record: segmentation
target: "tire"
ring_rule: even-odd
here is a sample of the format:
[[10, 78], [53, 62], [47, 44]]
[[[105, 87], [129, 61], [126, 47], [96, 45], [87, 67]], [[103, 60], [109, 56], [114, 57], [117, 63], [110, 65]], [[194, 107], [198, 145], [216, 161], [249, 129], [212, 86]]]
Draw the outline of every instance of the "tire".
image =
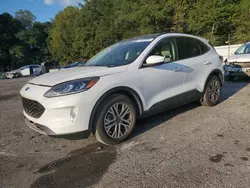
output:
[[14, 78], [18, 78], [22, 76], [20, 73], [15, 73], [14, 76]]
[[[115, 145], [122, 142], [123, 141], [128, 138], [128, 137], [133, 130], [135, 125], [136, 119], [136, 110], [135, 105], [127, 96], [118, 94], [115, 94], [108, 97], [107, 98], [107, 99], [102, 102], [99, 108], [99, 112], [96, 114], [94, 122], [95, 122], [94, 127], [92, 131], [94, 135], [98, 141], [107, 145]], [[116, 131], [116, 130], [120, 130], [121, 132]], [[124, 116], [123, 118], [121, 117]]]
[[202, 105], [207, 106], [215, 106], [219, 101], [221, 93], [221, 83], [220, 79], [216, 76], [212, 76], [210, 80], [207, 83], [205, 87], [203, 96], [202, 101]]

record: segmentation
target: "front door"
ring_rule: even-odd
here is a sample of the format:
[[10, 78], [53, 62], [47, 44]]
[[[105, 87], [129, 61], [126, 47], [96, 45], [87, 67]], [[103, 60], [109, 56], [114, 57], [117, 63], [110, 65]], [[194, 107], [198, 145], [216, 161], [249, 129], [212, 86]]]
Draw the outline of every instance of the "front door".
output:
[[143, 92], [144, 98], [146, 102], [146, 110], [150, 109], [152, 106], [156, 105], [182, 93], [183, 93], [183, 85], [185, 74], [182, 70], [184, 69], [183, 65], [176, 62], [177, 58], [177, 52], [176, 43], [174, 38], [165, 38], [158, 43], [152, 50], [148, 56], [155, 55], [160, 55], [165, 57], [165, 62], [161, 64], [157, 65], [148, 66], [145, 61], [141, 68], [139, 70], [139, 74], [142, 82]]

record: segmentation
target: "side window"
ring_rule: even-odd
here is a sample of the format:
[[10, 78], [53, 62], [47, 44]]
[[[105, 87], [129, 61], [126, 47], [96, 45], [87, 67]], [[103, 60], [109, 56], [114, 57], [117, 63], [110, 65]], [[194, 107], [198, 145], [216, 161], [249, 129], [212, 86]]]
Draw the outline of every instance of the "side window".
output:
[[196, 40], [197, 39], [195, 39], [188, 37], [176, 37], [177, 44], [178, 48], [179, 56], [180, 61], [182, 59], [190, 58], [201, 55], [199, 46]]
[[201, 54], [204, 54], [209, 51], [209, 47], [201, 41], [199, 40], [197, 40], [198, 46], [199, 44]]
[[166, 38], [168, 39], [164, 39], [157, 44], [150, 53], [149, 56], [153, 55], [157, 55], [164, 56], [165, 58], [165, 62], [169, 62], [177, 60], [177, 58], [175, 40], [174, 38]]

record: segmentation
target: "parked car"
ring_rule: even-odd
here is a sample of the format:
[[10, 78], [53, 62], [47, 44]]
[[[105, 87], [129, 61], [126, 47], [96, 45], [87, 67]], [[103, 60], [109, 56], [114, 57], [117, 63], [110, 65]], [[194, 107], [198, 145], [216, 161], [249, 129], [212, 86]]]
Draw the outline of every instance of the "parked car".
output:
[[71, 134], [79, 133], [83, 134], [90, 131], [94, 134], [98, 141], [110, 145], [116, 144], [122, 142], [130, 135], [134, 128], [137, 119], [152, 115], [193, 101], [199, 101], [203, 104], [209, 106], [213, 106], [217, 104], [220, 97], [223, 80], [223, 73], [222, 62], [214, 49], [207, 40], [195, 36], [184, 34], [166, 33], [168, 34], [156, 34], [138, 37], [119, 42], [105, 49], [90, 60], [82, 67], [73, 68], [63, 71], [59, 71], [40, 76], [28, 82], [20, 91], [22, 98], [25, 120], [28, 126], [36, 131], [47, 135], [65, 137]]
[[233, 79], [234, 81], [235, 76], [246, 76], [250, 77], [250, 42], [244, 44], [236, 50], [236, 52], [228, 58], [225, 62], [226, 62], [225, 69], [225, 74], [228, 79], [232, 81]]
[[66, 66], [61, 67], [60, 69], [66, 69], [75, 67], [84, 66], [84, 64], [87, 62], [75, 62], [71, 64]]
[[37, 76], [41, 74], [42, 74], [42, 69], [40, 65], [27, 65], [25, 66], [24, 66], [18, 69], [10, 71], [11, 72], [7, 72], [6, 71], [5, 76], [10, 79], [24, 76], [28, 76], [32, 75]]

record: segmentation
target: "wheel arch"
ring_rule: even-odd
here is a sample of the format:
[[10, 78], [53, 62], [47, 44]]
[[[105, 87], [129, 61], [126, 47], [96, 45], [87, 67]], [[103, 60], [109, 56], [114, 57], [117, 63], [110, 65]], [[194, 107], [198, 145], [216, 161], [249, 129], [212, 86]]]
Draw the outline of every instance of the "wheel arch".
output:
[[210, 73], [207, 78], [205, 84], [204, 83], [203, 90], [202, 89], [203, 93], [205, 89], [209, 80], [213, 77], [211, 76], [217, 76], [219, 78], [221, 86], [223, 85], [224, 80], [222, 71], [218, 69], [216, 69], [211, 72]]
[[142, 114], [143, 110], [143, 104], [141, 99], [138, 93], [133, 89], [128, 87], [122, 86], [120, 87], [116, 87], [112, 89], [109, 90], [102, 95], [98, 100], [94, 106], [94, 107], [91, 112], [89, 123], [89, 130], [92, 130], [93, 124], [95, 120], [97, 111], [99, 106], [100, 106], [105, 99], [107, 99], [110, 95], [115, 94], [121, 94], [126, 96], [130, 98], [134, 103], [136, 107], [137, 116], [139, 116]]

